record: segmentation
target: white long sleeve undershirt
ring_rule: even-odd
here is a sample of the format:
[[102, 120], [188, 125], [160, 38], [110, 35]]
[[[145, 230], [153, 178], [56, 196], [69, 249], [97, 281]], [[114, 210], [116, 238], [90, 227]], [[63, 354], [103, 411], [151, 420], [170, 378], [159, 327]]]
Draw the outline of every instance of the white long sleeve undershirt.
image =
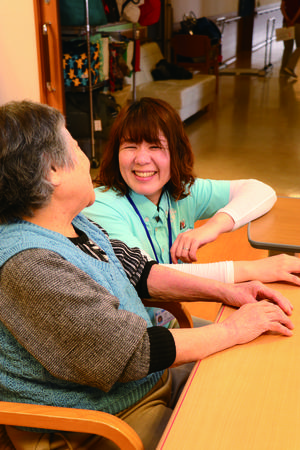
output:
[[234, 283], [234, 266], [233, 261], [223, 261], [221, 262], [208, 263], [198, 264], [164, 264], [164, 266], [177, 270], [190, 274], [205, 278], [211, 279], [219, 281], [226, 283]]
[[226, 213], [232, 217], [235, 223], [233, 230], [237, 229], [255, 219], [268, 212], [274, 205], [277, 199], [276, 192], [268, 185], [260, 181], [253, 179], [247, 179], [245, 180], [234, 180], [230, 181], [230, 194], [229, 203], [218, 211]]
[[[218, 211], [226, 213], [232, 217], [235, 223], [233, 230], [237, 229], [266, 213], [273, 207], [277, 199], [276, 193], [271, 187], [264, 183], [254, 179], [247, 179], [243, 180], [234, 180], [230, 181], [230, 194], [229, 203]], [[233, 261], [223, 261], [219, 262], [202, 264], [165, 264], [165, 266], [191, 274], [228, 283], [233, 283], [235, 278], [234, 275], [234, 265]]]

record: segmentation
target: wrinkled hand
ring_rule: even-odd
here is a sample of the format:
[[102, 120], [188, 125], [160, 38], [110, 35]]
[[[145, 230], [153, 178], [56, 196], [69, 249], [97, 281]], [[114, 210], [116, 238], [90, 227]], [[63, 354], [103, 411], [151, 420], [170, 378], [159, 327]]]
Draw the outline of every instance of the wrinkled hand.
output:
[[225, 303], [232, 306], [239, 307], [243, 305], [251, 303], [255, 303], [261, 300], [268, 300], [272, 303], [278, 306], [282, 311], [288, 315], [292, 314], [293, 307], [289, 300], [284, 296], [280, 292], [270, 288], [258, 281], [249, 281], [251, 282], [240, 283], [228, 285], [228, 291], [225, 295], [224, 302]]
[[251, 266], [251, 279], [255, 279], [264, 282], [270, 282], [283, 281], [291, 283], [300, 286], [300, 278], [296, 274], [300, 274], [300, 258], [289, 255], [283, 254], [270, 257], [259, 260], [248, 262]]
[[244, 305], [225, 320], [221, 325], [227, 328], [228, 332], [231, 337], [233, 344], [243, 344], [251, 341], [262, 334], [268, 331], [274, 332], [286, 336], [291, 336], [294, 327], [292, 322], [288, 316], [283, 311], [280, 307], [272, 303], [262, 300], [264, 301]]

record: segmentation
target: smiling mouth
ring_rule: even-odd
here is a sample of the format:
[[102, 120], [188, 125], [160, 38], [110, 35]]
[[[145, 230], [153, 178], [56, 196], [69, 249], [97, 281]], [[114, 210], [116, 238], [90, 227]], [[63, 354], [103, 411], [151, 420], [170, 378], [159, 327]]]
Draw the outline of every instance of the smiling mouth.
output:
[[150, 177], [156, 174], [156, 172], [154, 171], [141, 172], [139, 171], [133, 171], [134, 174], [139, 177], [144, 178]]

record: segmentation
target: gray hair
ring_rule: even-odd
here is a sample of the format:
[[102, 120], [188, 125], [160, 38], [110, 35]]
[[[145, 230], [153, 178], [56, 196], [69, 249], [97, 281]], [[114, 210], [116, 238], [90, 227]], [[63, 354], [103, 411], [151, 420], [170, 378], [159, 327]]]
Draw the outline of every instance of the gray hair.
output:
[[43, 104], [26, 101], [17, 102], [13, 101], [0, 107], [0, 223], [6, 223], [20, 219], [25, 216], [32, 217], [35, 210], [43, 207], [48, 204], [51, 198], [54, 188], [48, 178], [52, 166], [60, 168], [73, 166], [72, 158], [66, 148], [66, 144], [62, 134], [62, 130], [65, 124], [64, 116], [56, 109]]

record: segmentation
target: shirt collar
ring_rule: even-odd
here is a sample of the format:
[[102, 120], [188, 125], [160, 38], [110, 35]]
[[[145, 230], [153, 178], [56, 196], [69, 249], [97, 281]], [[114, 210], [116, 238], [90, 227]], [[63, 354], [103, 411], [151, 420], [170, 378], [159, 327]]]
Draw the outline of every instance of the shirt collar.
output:
[[[142, 217], [156, 217], [158, 212], [158, 208], [153, 202], [143, 195], [137, 193], [131, 190], [130, 189], [129, 194], [139, 211]], [[168, 213], [169, 207], [168, 192], [164, 191], [161, 197], [159, 204], [159, 211], [163, 211], [166, 215]]]

